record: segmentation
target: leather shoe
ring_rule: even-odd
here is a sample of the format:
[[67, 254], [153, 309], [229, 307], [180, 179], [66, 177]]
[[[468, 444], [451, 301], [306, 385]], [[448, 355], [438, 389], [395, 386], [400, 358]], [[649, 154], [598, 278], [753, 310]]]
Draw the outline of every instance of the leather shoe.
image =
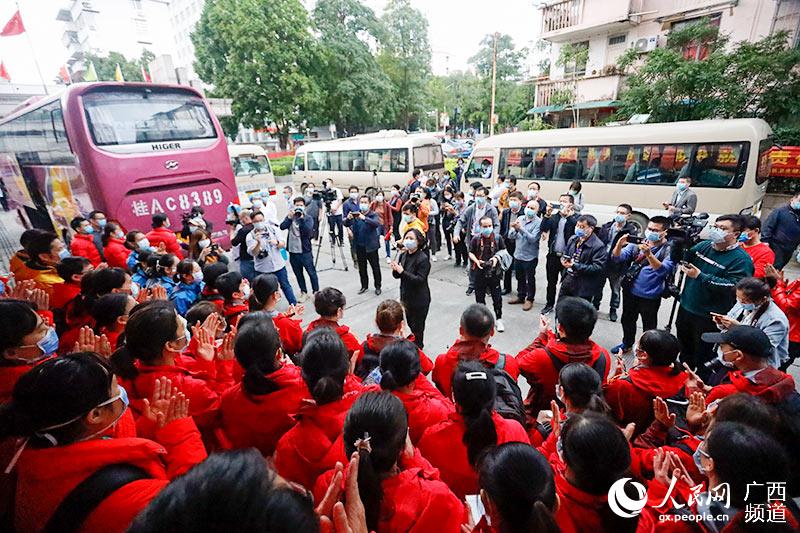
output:
[[511, 289], [510, 288], [508, 289], [503, 289], [501, 293], [503, 295], [507, 295], [511, 293]]
[[545, 308], [542, 309], [541, 314], [547, 315], [553, 311], [553, 306], [551, 305], [546, 305]]
[[618, 318], [617, 312], [616, 309], [612, 309], [609, 313], [609, 320], [613, 322], [616, 322]]
[[359, 295], [364, 293], [367, 292], [368, 288], [364, 287], [362, 287], [358, 292]]
[[474, 292], [474, 288], [467, 288], [466, 291], [466, 295], [470, 295]]
[[382, 292], [381, 288], [376, 288], [375, 290], [375, 294], [378, 295], [380, 295]]
[[509, 301], [508, 304], [514, 305], [518, 304], [522, 304], [526, 301], [518, 297], [517, 298]]
[[524, 310], [522, 311], [527, 311], [531, 310], [533, 306], [533, 302], [529, 300], [526, 300], [523, 305], [522, 309]]

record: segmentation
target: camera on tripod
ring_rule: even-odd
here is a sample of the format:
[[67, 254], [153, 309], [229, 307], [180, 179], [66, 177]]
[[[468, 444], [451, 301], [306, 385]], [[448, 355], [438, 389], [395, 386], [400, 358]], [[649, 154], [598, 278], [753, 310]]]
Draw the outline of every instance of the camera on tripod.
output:
[[325, 205], [326, 211], [329, 211], [333, 202], [337, 200], [337, 195], [334, 189], [329, 188], [327, 184], [324, 184], [322, 190], [315, 190], [312, 195], [312, 199], [320, 201]]
[[[690, 249], [701, 241], [700, 234], [705, 227], [709, 217], [708, 213], [703, 212], [696, 215], [686, 215], [673, 219], [674, 225], [667, 230], [667, 240], [670, 246], [670, 259], [675, 265], [682, 261], [688, 261], [692, 258], [688, 252]], [[680, 296], [680, 279], [677, 284], [673, 282], [667, 284], [661, 297], [667, 298], [672, 297], [678, 300]]]

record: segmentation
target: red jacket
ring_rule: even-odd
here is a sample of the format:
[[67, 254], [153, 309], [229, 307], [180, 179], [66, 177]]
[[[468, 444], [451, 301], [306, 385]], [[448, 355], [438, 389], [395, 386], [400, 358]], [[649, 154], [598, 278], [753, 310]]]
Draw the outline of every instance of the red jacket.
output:
[[775, 253], [768, 244], [762, 242], [757, 245], [751, 246], [742, 246], [742, 248], [750, 257], [754, 266], [754, 272], [753, 276], [762, 279], [765, 277], [765, 265], [770, 264], [770, 265], [774, 264], [775, 257]]
[[237, 327], [239, 320], [243, 314], [249, 312], [249, 304], [245, 302], [241, 304], [237, 304], [225, 303], [223, 307], [223, 313], [229, 327]]
[[209, 301], [215, 304], [219, 308], [220, 312], [224, 312], [224, 305], [225, 305], [223, 296], [219, 294], [217, 290], [212, 288], [208, 285], [205, 285], [201, 292], [200, 299], [202, 301]]
[[772, 297], [776, 304], [786, 315], [790, 324], [789, 339], [792, 342], [800, 342], [800, 277], [787, 284], [785, 281], [779, 280], [776, 286], [772, 291]]
[[298, 353], [302, 350], [302, 340], [303, 332], [300, 320], [288, 316], [280, 312], [277, 316], [273, 317], [273, 323], [278, 331], [280, 337], [283, 350], [287, 355], [294, 355]]
[[752, 380], [744, 376], [742, 372], [737, 370], [729, 373], [722, 383], [712, 388], [706, 398], [708, 403], [736, 393], [745, 393], [759, 397], [767, 403], [774, 405], [784, 401], [791, 394], [795, 392], [795, 382], [792, 376], [777, 369], [768, 366], [756, 374]]
[[530, 389], [526, 402], [529, 414], [535, 417], [541, 409], [549, 409], [550, 401], [555, 399], [555, 386], [558, 381], [558, 375], [561, 368], [568, 363], [576, 362], [585, 363], [594, 368], [600, 375], [604, 383], [607, 379], [611, 364], [611, 360], [607, 350], [590, 340], [586, 344], [574, 345], [565, 343], [557, 338], [550, 330], [541, 333], [527, 348], [519, 352], [516, 356], [520, 371], [530, 384]]
[[99, 265], [102, 261], [100, 254], [94, 243], [92, 235], [76, 233], [73, 236], [70, 246], [70, 251], [73, 256], [78, 256], [83, 257], [89, 260], [93, 266]]
[[[447, 352], [436, 358], [432, 376], [433, 381], [446, 397], [451, 397], [452, 377], [457, 368], [460, 361], [478, 360], [488, 367], [493, 368], [498, 362], [500, 353], [489, 345], [478, 340], [470, 340], [458, 339]], [[512, 356], [506, 354], [504, 369], [515, 381], [519, 375], [518, 361]]]
[[[416, 445], [427, 428], [447, 420], [455, 411], [454, 405], [433, 387], [418, 386], [420, 379], [418, 379], [414, 389], [409, 393], [397, 391], [392, 391], [403, 403], [408, 414], [409, 434], [412, 442]], [[430, 383], [427, 379], [420, 375], [421, 380]]]
[[125, 240], [112, 237], [108, 239], [108, 243], [104, 247], [104, 253], [107, 264], [111, 267], [121, 268], [128, 271], [127, 260], [131, 252], [124, 246]]
[[677, 394], [684, 386], [687, 377], [685, 372], [674, 373], [672, 367], [665, 367], [634, 367], [627, 374], [612, 379], [604, 386], [604, 396], [611, 408], [614, 416], [621, 425], [626, 425], [631, 422], [635, 422], [637, 434], [643, 432], [654, 419], [652, 402], [655, 397], [670, 398]]
[[[401, 337], [379, 333], [368, 334], [360, 349], [361, 351], [358, 361], [359, 364], [363, 358], [364, 354], [369, 353], [378, 356], [383, 348], [394, 341], [401, 340]], [[434, 363], [430, 359], [420, 348], [418, 350], [420, 361], [420, 369], [422, 374], [428, 375], [434, 367]], [[413, 343], [414, 339], [413, 334], [406, 338]]]
[[301, 369], [293, 365], [287, 365], [265, 376], [278, 386], [278, 390], [267, 394], [254, 396], [247, 393], [239, 383], [223, 393], [221, 401], [221, 428], [232, 448], [244, 448], [255, 447], [266, 457], [272, 456], [278, 440], [294, 426], [296, 421], [294, 417], [299, 410], [303, 399], [310, 397], [307, 388], [301, 377]]
[[99, 469], [112, 464], [130, 464], [144, 469], [151, 478], [131, 482], [114, 492], [89, 514], [81, 529], [83, 533], [98, 532], [124, 532], [138, 513], [174, 478], [188, 471], [191, 467], [205, 459], [206, 455], [197, 429], [191, 419], [180, 419], [155, 432], [158, 442], [140, 438], [93, 439], [64, 446], [37, 449], [29, 447], [23, 452], [16, 466], [18, 476], [15, 507], [15, 524], [18, 531], [41, 531], [52, 514], [68, 493], [87, 477]]
[[80, 294], [80, 284], [69, 281], [65, 281], [65, 283], [54, 285], [52, 294], [50, 298], [50, 309], [65, 309], [66, 305]]
[[344, 343], [349, 355], [352, 356], [357, 351], [361, 350], [361, 345], [357, 338], [351, 333], [349, 327], [345, 325], [339, 325], [338, 322], [332, 321], [324, 318], [320, 318], [313, 321], [306, 328], [305, 333], [308, 333], [318, 327], [332, 327], [340, 337]]
[[310, 401], [302, 406], [296, 416], [296, 425], [280, 438], [276, 446], [274, 461], [276, 471], [284, 478], [301, 484], [307, 488], [313, 488], [315, 480], [326, 471], [335, 467], [336, 462], [347, 463], [342, 438], [343, 423], [348, 410], [363, 390], [361, 383], [351, 374], [345, 381], [344, 396], [339, 400], [320, 406]]
[[163, 242], [165, 246], [166, 252], [176, 255], [179, 259], [183, 258], [182, 250], [178, 242], [175, 234], [167, 228], [162, 227], [153, 229], [145, 235], [152, 246], [156, 248]]
[[[459, 498], [463, 499], [467, 494], [477, 494], [478, 488], [477, 473], [469, 463], [467, 455], [467, 449], [462, 439], [466, 429], [462, 416], [456, 413], [452, 413], [447, 420], [428, 428], [424, 433], [418, 444], [421, 454], [440, 470], [441, 477]], [[497, 445], [509, 442], [517, 442], [530, 443], [525, 429], [516, 421], [503, 418], [496, 413], [492, 413], [492, 418], [495, 424], [497, 435]]]
[[[22, 364], [16, 365], [0, 366], [0, 405], [11, 400], [14, 387], [19, 378], [26, 373], [36, 365]], [[36, 363], [37, 365], [49, 359], [49, 358]]]

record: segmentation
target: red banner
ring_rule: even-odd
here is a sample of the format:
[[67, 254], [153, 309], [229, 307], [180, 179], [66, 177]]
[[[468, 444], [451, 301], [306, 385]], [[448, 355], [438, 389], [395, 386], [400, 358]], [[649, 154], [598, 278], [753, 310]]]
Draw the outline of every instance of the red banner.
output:
[[772, 147], [769, 153], [770, 167], [770, 177], [781, 178], [779, 177], [800, 178], [800, 146], [785, 146], [781, 148], [777, 147]]

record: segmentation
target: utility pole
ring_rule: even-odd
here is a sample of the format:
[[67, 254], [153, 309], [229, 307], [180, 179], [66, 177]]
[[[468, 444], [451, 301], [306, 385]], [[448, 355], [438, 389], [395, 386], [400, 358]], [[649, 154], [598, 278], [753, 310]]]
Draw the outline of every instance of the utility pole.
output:
[[493, 42], [492, 71], [491, 101], [491, 107], [489, 121], [489, 135], [491, 136], [494, 134], [495, 114], [496, 79], [497, 61], [497, 42], [499, 38], [499, 32], [495, 32]]

